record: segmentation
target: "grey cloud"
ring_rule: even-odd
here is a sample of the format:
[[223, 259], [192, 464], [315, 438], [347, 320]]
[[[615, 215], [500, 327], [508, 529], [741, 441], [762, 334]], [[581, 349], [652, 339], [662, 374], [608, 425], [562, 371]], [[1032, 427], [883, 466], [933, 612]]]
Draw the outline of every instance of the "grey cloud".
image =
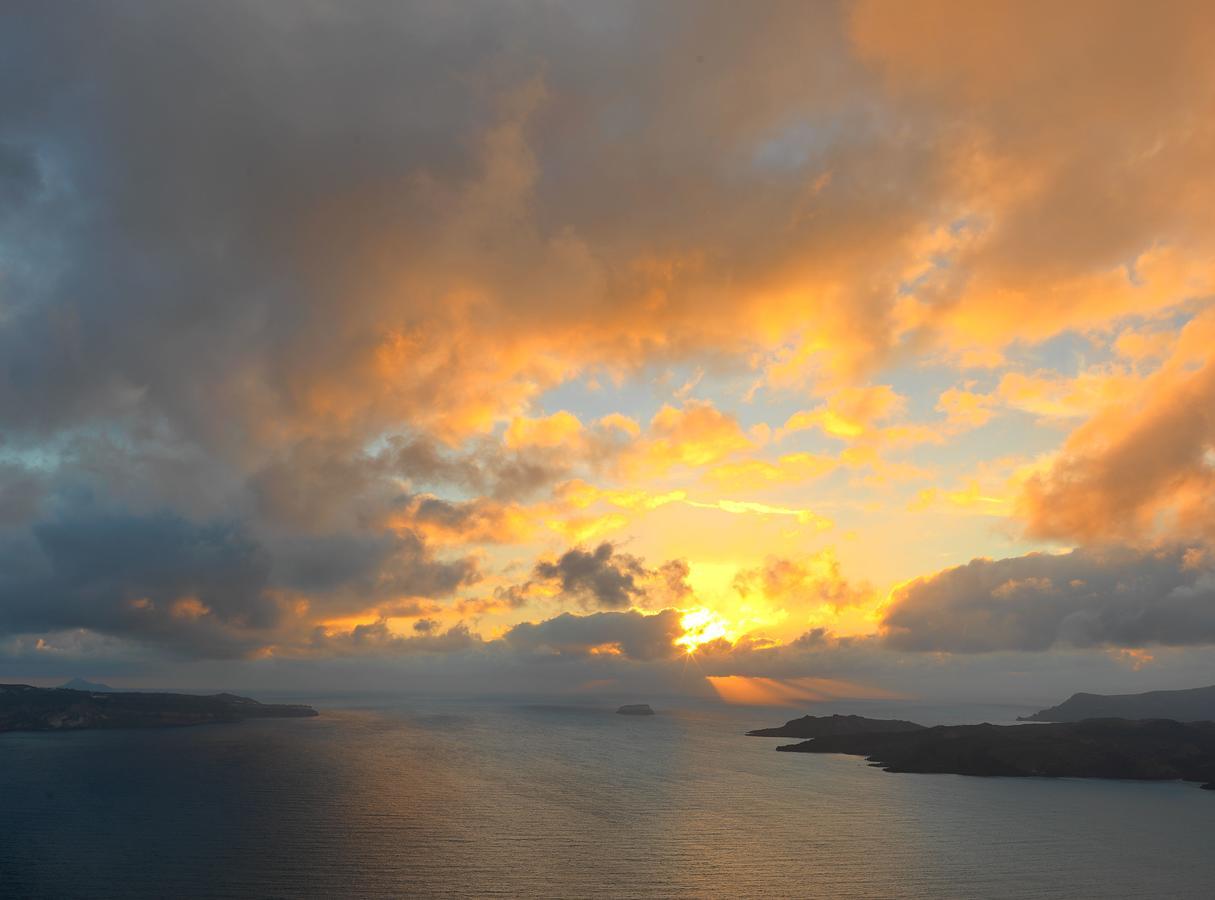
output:
[[288, 587], [306, 592], [327, 592], [354, 583], [366, 587], [366, 581], [376, 576], [398, 549], [398, 541], [391, 534], [357, 534], [339, 533], [328, 535], [293, 535], [273, 540], [275, 581]]
[[414, 636], [402, 636], [391, 631], [386, 620], [381, 619], [372, 623], [359, 625], [349, 631], [334, 634], [318, 627], [314, 632], [308, 650], [341, 655], [390, 655], [419, 652], [430, 653], [449, 653], [479, 648], [482, 641], [461, 622], [444, 631], [438, 630], [437, 623], [425, 628], [416, 628]]
[[311, 615], [354, 613], [378, 604], [387, 612], [422, 614], [435, 609], [415, 599], [447, 596], [481, 577], [473, 559], [442, 560], [414, 533], [257, 536], [242, 523], [222, 520], [197, 524], [168, 512], [148, 515], [100, 510], [77, 504], [28, 528], [16, 527], [0, 532], [0, 634], [34, 634], [84, 628], [106, 635], [165, 648], [186, 656], [240, 656], [268, 645], [295, 642], [303, 622], [279, 597], [279, 589], [308, 593]]
[[265, 641], [280, 622], [281, 610], [267, 591], [270, 564], [264, 550], [235, 523], [195, 524], [169, 514], [145, 517], [95, 512], [44, 520], [31, 529], [8, 533], [0, 547], [0, 556], [7, 563], [0, 568], [0, 632], [14, 634], [84, 628], [162, 646], [190, 655], [241, 655]]
[[390, 468], [407, 478], [415, 479], [423, 484], [452, 484], [480, 489], [485, 486], [481, 470], [473, 458], [466, 456], [455, 456], [440, 449], [436, 441], [423, 436], [396, 436], [390, 439], [388, 447], [383, 454]]
[[375, 605], [384, 616], [394, 609], [400, 615], [409, 615], [411, 610], [430, 610], [419, 601], [449, 597], [461, 588], [476, 583], [482, 577], [476, 561], [473, 557], [439, 558], [419, 536], [408, 530], [396, 532], [360, 532], [323, 535], [294, 535], [266, 537], [266, 545], [274, 560], [273, 583], [304, 593], [309, 597], [314, 611], [332, 614], [355, 614]]
[[264, 519], [302, 530], [326, 531], [339, 527], [351, 527], [357, 523], [361, 513], [375, 515], [385, 493], [392, 495], [383, 482], [383, 471], [377, 460], [352, 450], [348, 442], [308, 439], [296, 443], [260, 467], [248, 480], [248, 489], [258, 514]]
[[0, 143], [0, 221], [7, 214], [31, 200], [41, 186], [41, 173], [33, 153], [27, 149], [11, 143]]
[[680, 601], [692, 595], [692, 589], [688, 581], [690, 574], [690, 567], [686, 560], [676, 559], [667, 561], [660, 566], [658, 572], [664, 583], [667, 595], [671, 601]]
[[626, 607], [646, 594], [641, 580], [651, 574], [635, 556], [617, 553], [611, 543], [603, 542], [593, 552], [575, 548], [566, 552], [555, 562], [542, 562], [537, 564], [534, 571], [537, 578], [557, 583], [563, 593], [586, 604], [609, 608]]
[[981, 559], [913, 581], [896, 592], [883, 620], [885, 646], [898, 650], [968, 652], [1011, 650], [1042, 651], [1059, 645], [1133, 647], [1159, 644], [1173, 646], [1215, 644], [1215, 574], [1199, 550], [1182, 548], [1143, 551], [1126, 548], [1078, 549], [1062, 555], [1036, 554], [1000, 560]]
[[[710, 247], [734, 256], [729, 271], [743, 277], [780, 269], [818, 242], [800, 234], [793, 255], [782, 241], [738, 241], [758, 221], [788, 221], [791, 192], [847, 157], [849, 128], [832, 129], [840, 144], [781, 169], [754, 165], [755, 145], [810, 109], [834, 118], [838, 88], [860, 69], [848, 61], [841, 12], [832, 6], [739, 18], [727, 6], [626, 4], [608, 13], [595, 4], [539, 8], [526, 5], [218, 3], [171, 8], [122, 1], [70, 10], [40, 5], [5, 11], [0, 50], [12, 75], [0, 91], [0, 139], [45, 157], [65, 208], [27, 221], [22, 246], [58, 261], [0, 330], [0, 418], [36, 437], [105, 418], [164, 421], [189, 439], [229, 456], [327, 429], [372, 436], [464, 406], [496, 414], [527, 401], [554, 370], [527, 357], [505, 368], [491, 357], [526, 337], [592, 342], [599, 354], [631, 362], [663, 348], [631, 327], [649, 286], [632, 284], [637, 258]], [[468, 284], [485, 287], [490, 304], [474, 316], [470, 341], [447, 341], [451, 293]], [[545, 481], [553, 461], [524, 456], [503, 463], [494, 492], [521, 492]], [[409, 364], [387, 378], [372, 364], [387, 334], [400, 335]], [[684, 353], [738, 332], [712, 326], [673, 330]], [[700, 320], [702, 291], [680, 285], [671, 310], [690, 323]], [[751, 65], [774, 57], [797, 61], [789, 68]], [[662, 186], [663, 203], [637, 203]], [[738, 216], [705, 215], [705, 203]], [[657, 83], [697, 88], [653, 92]]]
[[475, 559], [468, 557], [445, 561], [435, 559], [432, 550], [414, 533], [406, 531], [396, 537], [395, 551], [379, 574], [380, 587], [387, 592], [405, 596], [437, 597], [450, 595], [458, 588], [476, 583], [481, 577]]
[[669, 609], [648, 615], [637, 611], [593, 613], [582, 617], [568, 613], [537, 623], [522, 623], [510, 629], [504, 637], [506, 644], [518, 651], [567, 657], [586, 657], [595, 648], [607, 646], [616, 648], [622, 656], [635, 660], [657, 660], [669, 658], [677, 654], [673, 641], [683, 632], [680, 623], [681, 615], [677, 610]]
[[504, 543], [516, 541], [519, 535], [511, 528], [509, 520], [509, 509], [493, 500], [482, 498], [459, 502], [454, 502], [430, 495], [418, 495], [411, 497], [401, 497], [401, 503], [410, 526], [424, 530], [429, 527], [469, 542]]
[[[431, 438], [416, 436], [393, 438], [380, 458], [387, 469], [424, 485], [454, 485], [489, 495], [499, 500], [512, 500], [530, 497], [569, 475], [580, 461], [572, 458], [567, 451], [542, 448], [507, 450], [497, 441], [487, 440], [473, 441], [470, 451], [455, 453], [441, 449]], [[609, 448], [597, 446], [598, 455], [605, 455]]]
[[47, 492], [47, 478], [45, 474], [22, 466], [8, 463], [0, 463], [0, 526], [24, 523], [35, 517]]

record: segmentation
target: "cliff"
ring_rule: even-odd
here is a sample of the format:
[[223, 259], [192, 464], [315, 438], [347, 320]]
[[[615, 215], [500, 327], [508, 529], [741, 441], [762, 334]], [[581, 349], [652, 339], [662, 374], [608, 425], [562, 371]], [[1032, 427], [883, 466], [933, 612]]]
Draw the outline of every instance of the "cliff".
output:
[[1051, 722], [1073, 722], [1091, 718], [1110, 718], [1143, 719], [1161, 718], [1179, 721], [1215, 721], [1215, 686], [1182, 690], [1158, 691], [1125, 695], [1107, 695], [1076, 693], [1059, 705], [1045, 709], [1026, 717], [1022, 717], [1021, 721]]
[[222, 722], [235, 722], [250, 718], [317, 716], [316, 710], [309, 706], [289, 704], [263, 704], [253, 699], [225, 693], [205, 696], [165, 693], [98, 692], [56, 688], [40, 688], [16, 684], [0, 684], [0, 732], [8, 731], [180, 726]]
[[1215, 722], [1186, 723], [1164, 720], [1095, 719], [1075, 723], [999, 726], [989, 725], [942, 726], [900, 733], [835, 735], [777, 747], [779, 751], [860, 755], [889, 772], [940, 773], [995, 776], [1084, 777], [1215, 782]]
[[879, 733], [905, 732], [922, 730], [924, 726], [906, 720], [894, 720], [872, 719], [854, 715], [837, 715], [818, 717], [808, 715], [786, 722], [783, 726], [749, 731], [748, 736], [770, 737], [813, 738], [835, 735], [870, 734]]

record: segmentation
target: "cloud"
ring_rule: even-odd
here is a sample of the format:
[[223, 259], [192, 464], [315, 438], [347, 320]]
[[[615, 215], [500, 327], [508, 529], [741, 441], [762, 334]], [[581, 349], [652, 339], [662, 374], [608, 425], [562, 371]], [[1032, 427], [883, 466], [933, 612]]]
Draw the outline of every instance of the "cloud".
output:
[[836, 469], [840, 462], [830, 456], [801, 452], [780, 455], [775, 461], [756, 459], [721, 464], [710, 470], [706, 475], [707, 480], [721, 487], [734, 490], [753, 489], [756, 485], [769, 484], [796, 484], [823, 477]]
[[1182, 646], [1215, 643], [1215, 571], [1200, 550], [1180, 547], [1146, 552], [1126, 548], [1080, 549], [1056, 556], [1038, 553], [1001, 560], [976, 559], [968, 564], [914, 580], [893, 592], [882, 623], [885, 646], [895, 650], [976, 653], [1008, 650], [1043, 651], [1062, 645], [1081, 647], [1107, 646], [1136, 648], [1153, 645]]
[[620, 463], [626, 475], [634, 478], [664, 473], [677, 467], [698, 468], [715, 464], [754, 446], [753, 440], [745, 434], [734, 416], [719, 410], [709, 401], [688, 400], [680, 407], [665, 405], [654, 415], [644, 436], [625, 452]]
[[825, 550], [818, 553], [799, 558], [769, 556], [762, 566], [739, 570], [733, 579], [732, 588], [744, 599], [754, 596], [762, 597], [773, 603], [790, 606], [800, 611], [827, 608], [835, 611], [872, 602], [874, 589], [866, 583], [853, 583], [843, 576], [840, 563], [832, 550]]
[[[802, 483], [848, 469], [857, 488], [925, 476], [921, 460], [888, 462], [887, 450], [926, 452], [1010, 406], [1059, 421], [1091, 417], [1023, 490], [1017, 511], [1030, 539], [1064, 541], [1209, 539], [1213, 536], [1210, 332], [1171, 324], [1215, 289], [1210, 91], [1215, 20], [1208, 3], [1080, 2], [1062, 11], [1032, 3], [773, 3], [761, 17], [734, 3], [482, 7], [219, 2], [171, 9], [119, 0], [68, 11], [49, 3], [6, 12], [0, 38], [0, 372], [0, 519], [6, 628], [90, 629], [202, 656], [308, 642], [309, 629], [336, 616], [380, 619], [421, 599], [476, 605], [471, 586], [537, 557], [511, 548], [551, 531], [580, 542], [620, 534], [647, 511], [676, 503], [825, 527]], [[543, 563], [532, 589], [606, 609], [666, 603], [680, 581], [604, 543]], [[934, 422], [911, 420], [924, 399], [903, 391], [941, 375], [929, 367], [996, 366], [985, 393], [952, 370]], [[1039, 368], [1060, 349], [1046, 340], [1091, 338], [1098, 361], [1073, 378]], [[1004, 511], [1006, 486], [979, 479], [923, 500]], [[506, 615], [534, 597], [522, 590], [480, 600]], [[597, 482], [585, 506], [555, 485]], [[657, 371], [673, 373], [657, 397], [638, 398]], [[591, 386], [611, 384], [627, 402], [620, 412]], [[801, 449], [826, 436], [843, 450]], [[352, 643], [383, 637], [367, 622]]]
[[290, 648], [290, 652], [297, 654], [320, 653], [325, 655], [384, 656], [414, 653], [444, 654], [472, 650], [482, 646], [480, 637], [472, 633], [466, 625], [458, 623], [442, 631], [434, 620], [420, 620], [413, 625], [414, 635], [403, 635], [393, 632], [384, 618], [371, 623], [358, 625], [347, 631], [334, 632], [320, 626], [314, 631], [308, 644], [298, 648]]
[[946, 414], [947, 424], [951, 428], [962, 430], [981, 427], [993, 417], [993, 398], [989, 395], [971, 390], [973, 382], [962, 388], [950, 388], [940, 394], [936, 409]]
[[853, 439], [863, 436], [878, 423], [900, 414], [905, 408], [905, 399], [888, 384], [864, 387], [848, 387], [833, 393], [824, 405], [814, 410], [797, 412], [790, 417], [777, 434], [782, 435], [817, 427], [833, 437]]
[[376, 603], [397, 602], [406, 599], [449, 597], [461, 588], [477, 583], [482, 575], [473, 557], [446, 559], [436, 557], [433, 548], [412, 531], [402, 530], [395, 533], [366, 533], [281, 537], [267, 540], [268, 549], [273, 553], [275, 584], [301, 592], [315, 599], [317, 608], [333, 612], [356, 612]]
[[0, 531], [0, 634], [34, 634], [84, 628], [120, 639], [139, 641], [186, 656], [242, 656], [298, 641], [312, 618], [353, 613], [380, 605], [387, 613], [430, 598], [447, 597], [481, 578], [472, 558], [441, 559], [414, 533], [259, 534], [237, 521], [194, 522], [170, 513], [140, 514], [77, 504], [28, 526]]
[[[1194, 69], [1209, 71], [1203, 48], [1215, 29], [1215, 16], [1201, 3], [1175, 3], [1159, 10], [1131, 2], [1073, 4], [1060, 16], [1038, 4], [934, 2], [922, 8], [894, 10], [877, 1], [856, 4], [850, 24], [858, 53], [885, 77], [888, 88], [908, 104], [924, 103], [940, 126], [958, 128], [950, 144], [968, 226], [955, 231], [953, 247], [941, 251], [949, 263], [933, 271], [917, 295], [933, 307], [929, 316], [957, 342], [1000, 344], [1014, 335], [1034, 341], [1068, 328], [1088, 328], [1121, 314], [1157, 309], [1210, 291], [1210, 223], [1200, 210], [1211, 198], [1198, 161], [1210, 151], [1210, 136], [1190, 130], [1193, 114], [1210, 99], [1207, 84], [1193, 80]], [[1131, 117], [1135, 128], [1119, 127]]]
[[34, 518], [37, 514], [47, 490], [47, 479], [44, 474], [19, 465], [0, 462], [0, 526], [23, 524]]
[[1212, 456], [1215, 434], [1215, 361], [1202, 357], [1195, 363], [1187, 346], [1200, 336], [1210, 338], [1211, 319], [1197, 319], [1182, 332], [1182, 347], [1169, 364], [1143, 383], [1140, 390], [1105, 408], [1070, 435], [1050, 467], [1026, 480], [1016, 508], [1031, 537], [1079, 541], [1113, 539], [1150, 542], [1161, 537], [1179, 539], [1215, 536], [1215, 461]]
[[521, 652], [578, 658], [594, 655], [618, 655], [629, 659], [646, 661], [670, 658], [678, 654], [674, 641], [683, 632], [680, 624], [681, 614], [672, 608], [648, 614], [633, 610], [622, 612], [601, 612], [579, 617], [568, 613], [537, 623], [525, 622], [515, 626], [506, 633], [503, 640], [514, 649]]
[[431, 544], [504, 543], [519, 543], [529, 538], [534, 530], [532, 516], [526, 508], [514, 503], [504, 504], [489, 498], [482, 498], [461, 502], [451, 502], [432, 495], [419, 495], [402, 500], [403, 511], [390, 520], [393, 527], [415, 530]]
[[[588, 370], [633, 371], [649, 362], [712, 356], [742, 367], [787, 365], [789, 383], [872, 371], [906, 346], [1033, 340], [1182, 300], [1212, 281], [1200, 263], [1211, 248], [1205, 132], [1190, 125], [1203, 112], [1212, 16], [1201, 3], [1052, 15], [1025, 4], [935, 4], [921, 16], [871, 6], [776, 6], [759, 18], [725, 6], [626, 7], [608, 16], [575, 6], [541, 18], [511, 5], [474, 15], [430, 6], [343, 10], [282, 3], [153, 14], [121, 2], [69, 16], [50, 8], [10, 16], [5, 50], [21, 87], [0, 94], [5, 183], [53, 185], [57, 213], [27, 201], [12, 239], [34, 260], [59, 259], [53, 277], [18, 279], [27, 291], [0, 330], [6, 377], [0, 385], [0, 416], [32, 435], [111, 418], [156, 420], [221, 454], [238, 456], [320, 435], [372, 436], [405, 424], [452, 441], [522, 417], [542, 391]], [[620, 109], [643, 126], [618, 139]], [[652, 83], [695, 84], [694, 91], [651, 92]], [[79, 52], [102, 37], [115, 52]]]
[[27, 530], [8, 533], [0, 547], [0, 633], [15, 634], [82, 628], [159, 645], [187, 655], [242, 655], [267, 642], [287, 614], [269, 589], [270, 560], [264, 549], [235, 523], [195, 524], [168, 514], [146, 517], [99, 512], [44, 520]]
[[1050, 419], [1062, 419], [1087, 416], [1120, 400], [1138, 388], [1138, 381], [1128, 372], [1106, 367], [1083, 370], [1071, 379], [1040, 373], [1030, 374], [1011, 372], [1003, 376], [996, 392], [1002, 402], [1010, 407]]
[[517, 417], [512, 420], [506, 431], [503, 439], [506, 447], [512, 449], [535, 446], [542, 447], [568, 447], [582, 438], [583, 426], [576, 415], [563, 410], [549, 416], [538, 418]]
[[626, 607], [639, 600], [646, 594], [642, 581], [651, 574], [636, 557], [616, 552], [612, 544], [604, 541], [592, 551], [575, 548], [567, 551], [554, 562], [539, 562], [533, 571], [538, 579], [556, 583], [562, 593], [585, 604], [607, 608]]

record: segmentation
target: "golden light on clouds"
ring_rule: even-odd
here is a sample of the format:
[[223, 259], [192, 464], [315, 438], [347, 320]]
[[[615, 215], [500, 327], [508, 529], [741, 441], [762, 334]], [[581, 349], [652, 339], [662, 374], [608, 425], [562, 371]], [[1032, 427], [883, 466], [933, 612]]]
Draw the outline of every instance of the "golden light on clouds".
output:
[[[1173, 627], [1186, 598], [1208, 596], [1210, 550], [1215, 542], [1215, 57], [1215, 12], [1209, 3], [1088, 1], [857, 3], [631, 5], [603, 18], [584, 9], [496, 5], [473, 17], [416, 5], [344, 10], [341, 34], [380, 50], [348, 54], [331, 17], [311, 5], [147, 18], [115, 15], [99, 4], [70, 17], [39, 11], [12, 83], [28, 84], [30, 102], [0, 117], [0, 359], [0, 559], [30, 563], [0, 585], [0, 636], [46, 640], [58, 628], [208, 658], [342, 654], [503, 653], [621, 665], [782, 651], [807, 673], [846, 638], [918, 653], [959, 642], [933, 613], [953, 603], [979, 624], [1005, 595], [957, 586], [996, 567], [1025, 568], [1055, 590], [1014, 596], [1023, 607], [1080, 608], [1052, 633], [982, 633], [983, 648], [1105, 647], [1141, 653], [1145, 621], [1162, 644], [1206, 629]], [[1127, 583], [1165, 584], [1173, 606], [1150, 616], [1112, 588], [1102, 608], [1038, 571], [1067, 549], [1073, 568], [1128, 566]], [[714, 685], [724, 697], [809, 702], [851, 682], [737, 677]], [[148, 52], [79, 55], [80, 36], [96, 30]], [[32, 115], [90, 104], [90, 115]], [[199, 52], [174, 54], [182, 30]]]

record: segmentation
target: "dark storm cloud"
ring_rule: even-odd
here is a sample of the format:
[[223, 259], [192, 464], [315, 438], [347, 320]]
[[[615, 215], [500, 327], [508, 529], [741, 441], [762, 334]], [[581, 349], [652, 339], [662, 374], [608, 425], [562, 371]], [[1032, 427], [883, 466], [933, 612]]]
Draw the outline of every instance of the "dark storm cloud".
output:
[[194, 524], [169, 514], [146, 517], [96, 513], [43, 521], [27, 531], [9, 532], [0, 548], [0, 633], [24, 633], [79, 628], [146, 641], [188, 654], [207, 655], [238, 655], [256, 647], [279, 624], [281, 611], [267, 591], [270, 563], [263, 549], [235, 523]]
[[634, 556], [617, 553], [611, 543], [603, 542], [593, 552], [575, 548], [566, 552], [555, 562], [542, 562], [537, 564], [534, 571], [536, 578], [556, 583], [564, 594], [586, 604], [609, 608], [623, 608], [644, 596], [646, 592], [641, 580], [653, 574]]
[[[434, 440], [421, 436], [394, 438], [379, 458], [385, 469], [425, 485], [453, 485], [489, 495], [498, 500], [513, 500], [529, 497], [569, 476], [577, 464], [567, 449], [533, 448], [506, 450], [498, 441], [484, 440], [473, 441], [470, 451], [456, 453], [443, 450]], [[608, 446], [595, 447], [602, 457], [611, 452]]]
[[[102, 7], [5, 9], [0, 48], [7, 74], [0, 92], [1, 135], [28, 136], [17, 151], [5, 141], [4, 183], [29, 194], [32, 153], [42, 157], [70, 215], [58, 222], [32, 219], [26, 247], [59, 246], [63, 261], [41, 279], [40, 296], [24, 298], [23, 314], [0, 328], [0, 352], [9, 376], [0, 381], [0, 416], [35, 431], [122, 410], [125, 390], [142, 390], [138, 406], [213, 444], [249, 439], [258, 404], [299, 406], [307, 401], [295, 393], [299, 364], [326, 366], [356, 348], [323, 341], [317, 325], [334, 310], [310, 287], [300, 257], [287, 252], [285, 228], [323, 200], [363, 183], [421, 166], [449, 172], [462, 170], [461, 150], [449, 141], [474, 110], [454, 99], [443, 68], [480, 53], [493, 17], [430, 10], [421, 23], [386, 7], [365, 6], [357, 15], [316, 8], [312, 18], [293, 4], [178, 6], [119, 2]], [[233, 397], [231, 377], [264, 376], [251, 396]], [[231, 437], [221, 434], [212, 416], [225, 410], [242, 414]]]
[[504, 637], [505, 642], [515, 651], [563, 657], [585, 657], [596, 651], [608, 650], [634, 660], [656, 660], [670, 658], [676, 654], [674, 640], [682, 634], [680, 623], [681, 615], [677, 610], [668, 609], [649, 615], [633, 610], [622, 612], [603, 612], [582, 616], [566, 613], [538, 623], [522, 623], [509, 630]]
[[[822, 103], [844, 67], [838, 10], [779, 11], [790, 27], [708, 6], [471, 4], [216, 3], [171, 5], [119, 1], [102, 5], [9, 5], [0, 28], [0, 145], [8, 147], [7, 182], [30, 194], [32, 159], [45, 201], [21, 223], [21, 255], [47, 261], [0, 329], [0, 420], [34, 438], [92, 421], [149, 418], [229, 458], [319, 434], [364, 437], [418, 422], [458, 438], [480, 432], [596, 356], [634, 366], [679, 334], [690, 349], [742, 334], [731, 301], [707, 309], [699, 286], [682, 286], [670, 312], [687, 328], [649, 321], [655, 285], [638, 281], [638, 259], [708, 247], [706, 258], [733, 255], [732, 278], [785, 268], [789, 254], [742, 223], [788, 218], [790, 198], [828, 163], [820, 159], [775, 190], [770, 169], [750, 172], [749, 155], [796, 110]], [[519, 456], [497, 471], [494, 492], [523, 492], [545, 482], [551, 461]], [[787, 55], [764, 44], [783, 35], [785, 48], [804, 40], [800, 73], [763, 73], [749, 62]], [[734, 70], [700, 65], [704, 47], [736, 54]], [[699, 92], [650, 90], [661, 81], [698, 85]], [[704, 215], [708, 185], [711, 201], [737, 216]], [[722, 178], [723, 155], [749, 179]]]
[[292, 536], [268, 541], [274, 552], [276, 583], [308, 593], [321, 593], [342, 588], [354, 590], [364, 603], [382, 598], [448, 596], [460, 587], [478, 581], [479, 573], [473, 559], [439, 560], [418, 536], [405, 531], [400, 533], [377, 533]]
[[41, 175], [35, 156], [30, 150], [11, 143], [0, 143], [0, 218], [19, 208], [29, 201], [41, 187]]
[[92, 511], [81, 505], [28, 528], [9, 528], [0, 539], [0, 634], [33, 634], [83, 628], [119, 638], [142, 641], [187, 655], [206, 656], [243, 655], [269, 645], [296, 641], [304, 624], [280, 591], [306, 592], [312, 612], [338, 614], [361, 611], [371, 604], [423, 608], [416, 602], [402, 605], [400, 598], [441, 597], [477, 580], [479, 574], [473, 559], [438, 560], [420, 538], [407, 531], [399, 535], [311, 535], [258, 539], [241, 522], [194, 523], [170, 513], [147, 515]]
[[970, 652], [1009, 650], [1043, 651], [1058, 645], [1136, 647], [1158, 644], [1177, 646], [1215, 643], [1215, 570], [1202, 550], [1181, 548], [1153, 551], [1114, 549], [1080, 549], [1061, 555], [1036, 554], [1000, 560], [981, 559], [916, 580], [896, 590], [884, 619], [885, 645], [896, 650]]
[[22, 523], [34, 518], [47, 489], [47, 479], [45, 474], [22, 466], [6, 463], [0, 463], [0, 526]]

